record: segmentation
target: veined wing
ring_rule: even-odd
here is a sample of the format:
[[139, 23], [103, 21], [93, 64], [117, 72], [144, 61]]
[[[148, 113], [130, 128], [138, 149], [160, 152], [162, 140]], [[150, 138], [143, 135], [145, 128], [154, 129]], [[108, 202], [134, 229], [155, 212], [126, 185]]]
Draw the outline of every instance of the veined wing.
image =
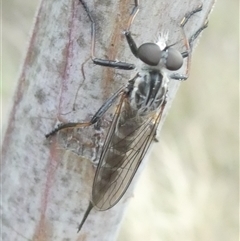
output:
[[119, 125], [122, 111], [126, 111], [124, 107], [124, 101], [127, 101], [127, 97], [123, 94], [120, 100], [120, 102], [116, 111], [111, 125], [108, 132], [94, 179], [92, 194], [92, 204], [100, 210], [106, 210], [114, 206], [119, 201], [126, 191], [132, 180], [148, 149], [155, 135], [157, 127], [160, 121], [165, 105], [165, 100], [159, 109], [150, 116], [146, 116], [144, 120], [137, 125], [137, 117], [126, 119], [122, 125], [135, 123], [131, 127], [131, 131], [125, 136], [121, 133], [117, 133], [121, 127]]

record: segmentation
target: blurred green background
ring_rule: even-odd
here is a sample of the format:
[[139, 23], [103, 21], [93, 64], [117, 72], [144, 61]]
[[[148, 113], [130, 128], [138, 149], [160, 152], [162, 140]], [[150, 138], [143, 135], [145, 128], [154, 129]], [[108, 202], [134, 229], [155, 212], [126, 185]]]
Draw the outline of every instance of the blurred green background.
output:
[[[139, 181], [130, 204], [120, 232], [119, 240], [159, 241], [200, 241], [204, 240], [219, 241], [238, 240], [238, 214], [239, 182], [238, 174], [239, 148], [239, 88], [238, 84], [239, 72], [239, 0], [218, 1], [210, 17], [209, 29], [205, 30], [197, 48], [194, 53], [190, 77], [187, 82], [182, 83], [165, 123], [161, 133], [161, 141], [155, 145], [150, 160]], [[2, 88], [3, 104], [2, 121], [3, 131], [6, 126], [8, 116], [21, 65], [25, 55], [38, 1], [3, 0], [3, 7], [2, 70], [3, 84]]]

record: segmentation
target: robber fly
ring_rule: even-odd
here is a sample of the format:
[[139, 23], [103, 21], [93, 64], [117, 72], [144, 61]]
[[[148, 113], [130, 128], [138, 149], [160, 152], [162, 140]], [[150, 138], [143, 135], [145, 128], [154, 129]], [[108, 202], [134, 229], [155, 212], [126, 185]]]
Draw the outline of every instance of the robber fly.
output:
[[[142, 161], [151, 143], [155, 136], [157, 128], [167, 101], [167, 96], [169, 79], [182, 80], [186, 80], [188, 76], [176, 73], [168, 74], [168, 71], [175, 71], [180, 69], [183, 64], [183, 59], [190, 56], [192, 42], [196, 39], [203, 29], [207, 27], [207, 21], [188, 41], [184, 35], [186, 51], [181, 53], [173, 47], [175, 44], [167, 45], [167, 34], [161, 34], [157, 43], [144, 43], [138, 48], [130, 32], [130, 27], [139, 10], [139, 1], [135, 0], [135, 4], [129, 19], [127, 29], [124, 33], [130, 49], [134, 56], [142, 61], [142, 67], [133, 78], [129, 80], [127, 85], [123, 87], [106, 101], [89, 122], [83, 123], [67, 123], [61, 125], [45, 136], [47, 137], [51, 136], [63, 129], [72, 128], [81, 128], [96, 124], [112, 105], [118, 100], [117, 106], [103, 146], [96, 172], [92, 189], [92, 197], [87, 210], [79, 226], [78, 231], [80, 230], [90, 212], [93, 207], [103, 211], [111, 208], [119, 201], [126, 191]], [[134, 69], [135, 65], [123, 62], [101, 59], [95, 57], [95, 22], [85, 2], [81, 0], [80, 1], [91, 23], [91, 54], [92, 60], [95, 64], [108, 67], [126, 70]], [[180, 25], [182, 29], [190, 17], [197, 12], [202, 11], [202, 4], [194, 10], [185, 15]]]

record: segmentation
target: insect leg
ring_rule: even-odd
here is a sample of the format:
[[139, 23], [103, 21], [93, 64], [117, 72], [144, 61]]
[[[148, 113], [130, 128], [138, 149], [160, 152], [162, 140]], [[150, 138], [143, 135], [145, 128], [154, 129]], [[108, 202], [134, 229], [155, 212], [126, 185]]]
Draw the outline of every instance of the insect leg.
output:
[[177, 80], [186, 80], [188, 77], [190, 66], [190, 62], [192, 47], [193, 42], [199, 35], [207, 26], [208, 22], [205, 22], [203, 26], [201, 26], [188, 40], [187, 38], [184, 29], [184, 27], [190, 18], [196, 13], [201, 11], [202, 9], [202, 4], [192, 11], [188, 12], [183, 18], [180, 24], [180, 26], [182, 30], [184, 38], [184, 44], [187, 50], [181, 53], [183, 58], [188, 58], [187, 61], [187, 71], [185, 75], [176, 73], [171, 74], [170, 77], [171, 78]]
[[191, 17], [196, 13], [201, 11], [202, 10], [202, 6], [204, 5], [200, 4], [197, 8], [185, 14], [182, 20], [181, 21], [180, 26], [183, 28]]
[[126, 87], [125, 86], [121, 88], [110, 97], [99, 109], [92, 118], [91, 120], [92, 124], [96, 123], [106, 112], [109, 109], [119, 96], [125, 92]]
[[134, 7], [131, 14], [130, 15], [130, 16], [127, 27], [127, 31], [130, 31], [130, 28], [135, 18], [139, 11], [139, 0], [134, 0]]
[[126, 87], [122, 87], [116, 92], [102, 105], [89, 122], [81, 123], [67, 123], [61, 124], [56, 128], [54, 129], [49, 133], [44, 136], [47, 138], [54, 135], [59, 131], [64, 129], [77, 128], [81, 128], [90, 126], [98, 122], [100, 119], [112, 105], [123, 92]]
[[[79, 0], [82, 5], [84, 8], [91, 23], [91, 57], [93, 62], [97, 65], [114, 68], [119, 69], [127, 70], [131, 70], [135, 68], [135, 65], [133, 64], [128, 63], [119, 61], [103, 59], [95, 57], [95, 44], [96, 40], [95, 31], [96, 33], [95, 24], [96, 26], [95, 21], [91, 14], [89, 9], [87, 5], [84, 1], [85, 0]], [[134, 0], [136, 1], [138, 0]]]
[[201, 27], [190, 37], [189, 42], [190, 49], [192, 49], [192, 44], [195, 39], [197, 39], [197, 38], [202, 31], [206, 28], [208, 27], [208, 21], [206, 21], [202, 27]]
[[186, 51], [182, 53], [183, 58], [185, 58], [189, 56], [191, 52], [192, 48], [192, 44], [193, 42], [199, 35], [202, 31], [204, 29], [208, 26], [207, 25], [206, 23], [196, 31], [190, 39], [187, 39], [186, 36], [184, 29], [184, 27], [191, 17], [196, 13], [201, 11], [202, 9], [202, 4], [195, 9], [185, 14], [185, 15], [182, 20], [180, 24], [180, 26], [182, 29], [182, 30], [184, 37], [185, 45], [187, 50]]
[[189, 56], [192, 50], [192, 45], [193, 43], [204, 29], [208, 27], [208, 21], [206, 21], [203, 26], [200, 27], [188, 40], [188, 46], [189, 46], [187, 51], [181, 53], [183, 58], [185, 58]]
[[138, 53], [138, 48], [136, 44], [131, 35], [131, 32], [129, 31], [125, 31], [124, 33], [127, 41], [132, 53], [133, 53], [134, 56], [138, 58], [137, 51]]
[[134, 3], [135, 6], [134, 7], [131, 14], [128, 22], [127, 29], [124, 33], [125, 36], [132, 53], [133, 53], [134, 56], [138, 58], [137, 51], [138, 53], [138, 48], [135, 42], [132, 37], [130, 30], [130, 28], [135, 18], [139, 11], [139, 1], [137, 0], [135, 0]]

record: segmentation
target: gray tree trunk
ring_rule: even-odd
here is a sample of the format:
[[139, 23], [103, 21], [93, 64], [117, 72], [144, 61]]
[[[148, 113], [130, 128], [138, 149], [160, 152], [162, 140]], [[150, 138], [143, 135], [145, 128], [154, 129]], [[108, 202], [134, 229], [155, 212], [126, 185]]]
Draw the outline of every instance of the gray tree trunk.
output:
[[[64, 131], [49, 140], [45, 139], [45, 134], [51, 131], [59, 121], [88, 121], [106, 99], [122, 86], [126, 84], [129, 78], [134, 75], [135, 71], [124, 71], [95, 66], [90, 60], [90, 23], [82, 6], [78, 0], [67, 1], [61, 0], [56, 1], [42, 0], [37, 15], [27, 54], [19, 80], [14, 102], [3, 142], [3, 156], [1, 173], [2, 179], [2, 230], [3, 240], [67, 240], [110, 241], [115, 240], [123, 214], [124, 209], [132, 194], [132, 187], [117, 205], [109, 211], [102, 212], [92, 211], [83, 227], [81, 232], [77, 234], [77, 227], [83, 216], [91, 196], [91, 187], [96, 167], [88, 160], [94, 160], [99, 156], [97, 144], [104, 139], [92, 128], [70, 131]], [[122, 33], [125, 29], [133, 6], [133, 1], [91, 1], [87, 3], [97, 23], [97, 33], [96, 56], [99, 57], [137, 63], [135, 58], [131, 53]], [[169, 45], [183, 39], [179, 23], [186, 12], [195, 8], [202, 2], [189, 0], [184, 2], [175, 0], [161, 1], [150, 0], [140, 2], [140, 11], [131, 28], [134, 38], [139, 45], [145, 42], [155, 41], [162, 30], [169, 30]], [[192, 18], [186, 26], [186, 33], [189, 38], [204, 23], [212, 8], [214, 0], [204, 0], [203, 5], [203, 10]], [[170, 81], [168, 107], [169, 107], [179, 85], [179, 81]], [[104, 137], [111, 116], [109, 114], [102, 123], [104, 130]], [[179, 41], [178, 48], [184, 51], [183, 41]], [[182, 67], [182, 73], [186, 73], [186, 67]]]

